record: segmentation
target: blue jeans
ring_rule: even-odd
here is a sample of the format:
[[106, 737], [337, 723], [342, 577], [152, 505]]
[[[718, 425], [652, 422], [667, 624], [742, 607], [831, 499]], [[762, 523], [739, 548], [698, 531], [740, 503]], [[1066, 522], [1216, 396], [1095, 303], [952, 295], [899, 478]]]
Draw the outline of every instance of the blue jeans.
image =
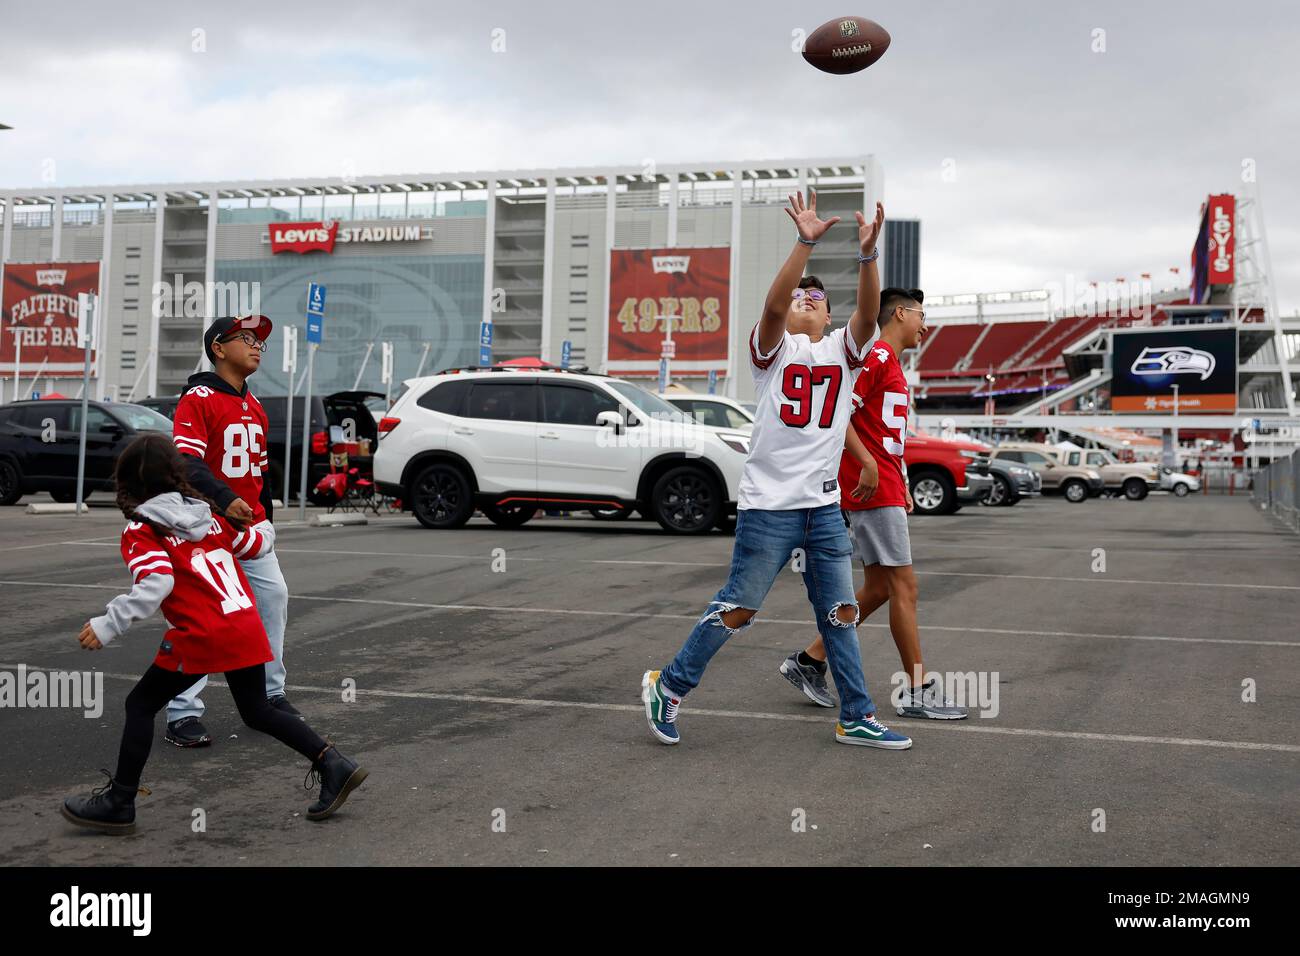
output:
[[[286, 673], [283, 663], [283, 653], [288, 603], [288, 591], [276, 554], [272, 552], [264, 557], [240, 563], [250, 586], [251, 594], [267, 634], [274, 659], [264, 665], [267, 698], [284, 694]], [[169, 702], [167, 709], [167, 719], [169, 723], [188, 716], [201, 717], [206, 708], [199, 695], [208, 682], [205, 676]]]
[[710, 660], [733, 634], [747, 627], [727, 628], [721, 615], [738, 607], [757, 611], [778, 576], [800, 549], [803, 553], [803, 577], [841, 703], [840, 717], [844, 721], [856, 721], [876, 711], [865, 684], [855, 624], [843, 624], [836, 615], [840, 606], [852, 606], [856, 623], [857, 605], [853, 585], [850, 541], [838, 503], [815, 508], [776, 511], [748, 509], [739, 511], [729, 577], [672, 662], [660, 674], [666, 688], [681, 698], [698, 685]]

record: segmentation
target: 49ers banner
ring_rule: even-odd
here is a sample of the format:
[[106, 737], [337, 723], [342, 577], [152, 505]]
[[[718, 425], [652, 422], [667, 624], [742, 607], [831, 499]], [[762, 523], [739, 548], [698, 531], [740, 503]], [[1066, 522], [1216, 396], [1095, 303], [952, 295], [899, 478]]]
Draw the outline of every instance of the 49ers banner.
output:
[[730, 247], [627, 250], [611, 251], [609, 332], [607, 365], [610, 374], [650, 376], [657, 374], [668, 322], [671, 316], [673, 345], [672, 372], [674, 377], [706, 376], [711, 369], [726, 371], [728, 361], [730, 260]]
[[100, 262], [80, 263], [4, 264], [0, 291], [0, 326], [0, 368], [11, 369], [16, 357], [15, 337], [21, 337], [21, 370], [32, 374], [44, 364], [45, 371], [52, 373], [82, 373], [83, 353], [77, 343], [79, 293], [99, 294]]

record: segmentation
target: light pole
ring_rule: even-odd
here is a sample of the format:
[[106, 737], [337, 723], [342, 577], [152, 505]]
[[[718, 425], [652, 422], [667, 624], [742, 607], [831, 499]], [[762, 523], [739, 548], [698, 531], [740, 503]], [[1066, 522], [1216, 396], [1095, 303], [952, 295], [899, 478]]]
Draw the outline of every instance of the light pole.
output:
[[1173, 395], [1173, 415], [1172, 440], [1174, 463], [1175, 471], [1179, 470], [1179, 431], [1178, 427], [1179, 409], [1179, 385], [1176, 383], [1172, 385]]

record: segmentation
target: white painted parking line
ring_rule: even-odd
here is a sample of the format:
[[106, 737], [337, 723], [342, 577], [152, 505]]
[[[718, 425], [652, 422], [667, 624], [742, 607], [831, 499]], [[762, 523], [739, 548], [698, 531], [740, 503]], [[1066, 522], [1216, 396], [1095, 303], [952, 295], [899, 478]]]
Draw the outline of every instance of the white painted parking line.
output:
[[[958, 723], [947, 721], [907, 722], [905, 729], [909, 734], [915, 730], [954, 733], [990, 734], [1096, 742], [1142, 744], [1187, 747], [1203, 747], [1242, 751], [1300, 753], [1300, 745], [1128, 734], [1064, 731], [996, 726], [985, 723]], [[360, 689], [357, 696], [454, 702], [495, 706], [513, 706], [592, 710], [644, 714], [644, 705], [628, 704], [410, 691], [395, 691], [376, 689]], [[831, 720], [825, 715], [820, 716], [690, 708], [686, 713], [690, 717], [712, 717], [820, 724], [829, 726]], [[305, 685], [287, 685], [285, 690], [295, 693], [317, 693], [339, 698], [340, 688]], [[139, 676], [105, 672], [105, 678], [135, 683]], [[0, 669], [16, 670], [19, 665], [0, 663]], [[211, 678], [209, 685], [228, 687], [225, 682]], [[27, 670], [53, 670], [28, 664]]]
[[[700, 614], [637, 612], [620, 612], [615, 610], [530, 607], [464, 604], [446, 604], [379, 599], [352, 598], [327, 595], [291, 595], [290, 600], [370, 605], [388, 608], [410, 608], [443, 611], [466, 611], [504, 613], [515, 615], [522, 613], [626, 618], [645, 620], [695, 621]], [[935, 631], [1033, 637], [1051, 637], [1206, 644], [1278, 647], [1300, 647], [1300, 642], [1245, 639], [1210, 638], [996, 628], [972, 625], [954, 626], [933, 625], [921, 621], [920, 626], [925, 631]], [[123, 591], [123, 586], [40, 581], [0, 580], [0, 586], [55, 587]], [[810, 619], [786, 619], [760, 616], [754, 618], [754, 624], [812, 627]], [[868, 622], [858, 626], [886, 630], [889, 624]]]
[[[1115, 578], [1102, 573], [1086, 577], [1034, 575], [988, 572], [963, 572], [916, 570], [917, 576], [967, 577], [997, 579], [1071, 582], [1094, 584], [1118, 584], [1148, 587], [1184, 587], [1259, 590], [1300, 591], [1300, 585], [1255, 584], [1183, 580], [1171, 581]], [[595, 565], [729, 568], [729, 562], [714, 562], [662, 561], [638, 559], [576, 559], [566, 554], [562, 557], [511, 555], [509, 560], [520, 562], [551, 563], [562, 561], [568, 565], [589, 564]], [[490, 554], [412, 553], [381, 551], [277, 547], [276, 552], [284, 554], [325, 554], [347, 556], [372, 556], [398, 558], [453, 560], [484, 562], [490, 560]]]

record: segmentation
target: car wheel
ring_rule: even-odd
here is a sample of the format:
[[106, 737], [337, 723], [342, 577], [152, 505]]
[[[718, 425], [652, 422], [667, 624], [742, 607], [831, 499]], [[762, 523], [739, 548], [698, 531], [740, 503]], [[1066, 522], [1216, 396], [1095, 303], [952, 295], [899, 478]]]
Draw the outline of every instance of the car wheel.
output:
[[994, 482], [988, 493], [980, 500], [981, 504], [987, 506], [1005, 506], [1014, 503], [1012, 490], [1009, 481], [1000, 475], [994, 475]]
[[1061, 490], [1064, 497], [1072, 503], [1080, 503], [1086, 501], [1088, 497], [1088, 487], [1086, 483], [1079, 479], [1070, 479], [1064, 483]]
[[1139, 478], [1131, 478], [1126, 480], [1123, 486], [1123, 494], [1128, 500], [1135, 501], [1143, 500], [1148, 495], [1148, 488], [1145, 481]]
[[0, 506], [9, 506], [14, 504], [22, 497], [21, 477], [16, 466], [9, 461], [0, 461]]
[[518, 528], [525, 524], [535, 516], [538, 510], [536, 506], [519, 504], [510, 504], [503, 506], [490, 504], [483, 507], [483, 512], [488, 519], [498, 526], [505, 528]]
[[453, 529], [463, 526], [472, 516], [474, 509], [469, 481], [460, 467], [447, 463], [437, 463], [424, 469], [412, 483], [408, 497], [415, 517], [425, 527], [435, 529]]
[[663, 529], [680, 534], [700, 534], [711, 530], [721, 514], [723, 506], [717, 483], [706, 471], [692, 466], [678, 466], [669, 469], [655, 482], [651, 497], [651, 511]]
[[951, 514], [958, 508], [955, 486], [950, 476], [940, 472], [926, 472], [919, 475], [914, 476], [911, 482], [910, 491], [914, 504], [914, 511], [921, 514]]
[[[1173, 490], [1174, 495], [1178, 497], [1184, 497], [1188, 495], [1190, 491], [1189, 486], [1185, 483], [1180, 482], [1174, 485]], [[0, 502], [1, 503], [9, 503], [7, 502]]]

